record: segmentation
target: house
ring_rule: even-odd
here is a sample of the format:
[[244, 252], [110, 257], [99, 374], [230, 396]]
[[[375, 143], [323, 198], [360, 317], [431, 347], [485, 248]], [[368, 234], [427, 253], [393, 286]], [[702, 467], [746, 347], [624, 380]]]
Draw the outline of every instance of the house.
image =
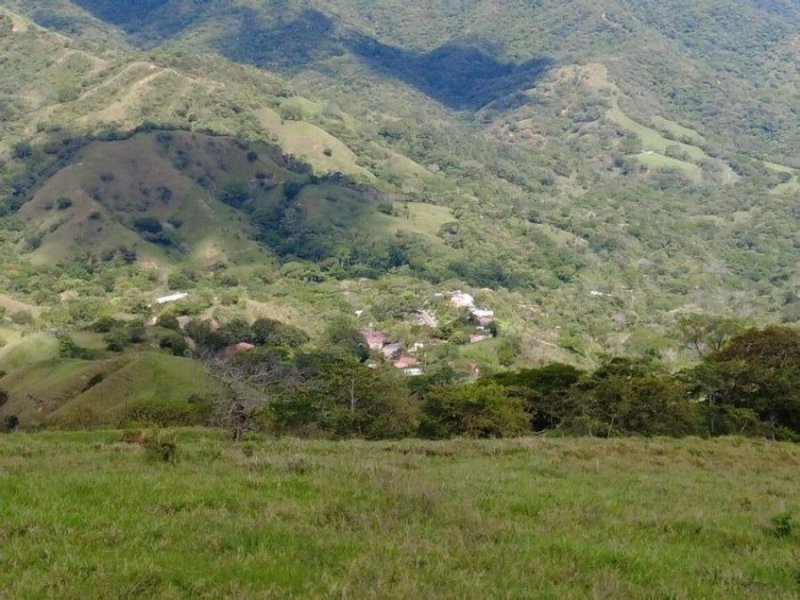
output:
[[487, 325], [493, 321], [495, 314], [493, 310], [474, 308], [471, 312], [472, 316], [483, 326]]
[[190, 295], [184, 292], [180, 292], [169, 295], [160, 297], [156, 299], [156, 303], [161, 305], [163, 304], [170, 303], [182, 300], [188, 297]]
[[399, 343], [392, 344], [388, 344], [382, 347], [380, 350], [386, 358], [386, 359], [391, 360], [397, 357], [401, 353], [402, 349], [402, 345]]
[[416, 367], [419, 363], [418, 358], [405, 354], [403, 354], [397, 358], [394, 363], [394, 367], [398, 369], [405, 369], [412, 368]]
[[464, 293], [459, 290], [451, 294], [451, 302], [455, 307], [460, 308], [465, 308], [470, 309], [474, 308], [475, 304], [475, 300], [473, 296], [469, 294]]
[[370, 349], [374, 351], [379, 351], [387, 344], [389, 336], [383, 332], [370, 329], [363, 329], [361, 333]]
[[479, 333], [474, 333], [476, 334], [471, 334], [469, 337], [470, 344], [473, 344], [481, 342], [489, 339], [492, 337], [487, 335]]

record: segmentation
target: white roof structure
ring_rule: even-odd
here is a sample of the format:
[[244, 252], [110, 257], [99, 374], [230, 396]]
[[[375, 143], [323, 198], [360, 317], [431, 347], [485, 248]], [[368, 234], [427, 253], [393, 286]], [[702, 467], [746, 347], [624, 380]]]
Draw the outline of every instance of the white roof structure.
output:
[[455, 306], [459, 308], [473, 308], [475, 305], [475, 300], [473, 296], [469, 294], [458, 291], [451, 294], [451, 303]]
[[188, 297], [189, 294], [185, 292], [181, 292], [173, 294], [157, 298], [156, 300], [157, 304], [163, 304], [170, 303], [182, 300]]

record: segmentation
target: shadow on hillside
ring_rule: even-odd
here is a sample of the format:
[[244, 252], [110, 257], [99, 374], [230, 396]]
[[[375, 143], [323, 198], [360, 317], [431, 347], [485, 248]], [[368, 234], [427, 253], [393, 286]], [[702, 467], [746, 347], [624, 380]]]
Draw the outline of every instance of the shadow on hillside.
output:
[[427, 53], [418, 53], [385, 44], [365, 35], [341, 32], [329, 17], [317, 10], [307, 10], [293, 19], [268, 28], [263, 27], [252, 9], [240, 9], [239, 30], [233, 34], [227, 33], [216, 40], [216, 49], [230, 59], [286, 73], [292, 73], [313, 66], [320, 66], [326, 59], [351, 53], [372, 70], [404, 82], [455, 110], [475, 110], [520, 91], [532, 87], [552, 63], [548, 58], [536, 58], [521, 64], [499, 61], [486, 48], [488, 44], [480, 41], [471, 44], [452, 42]]
[[[170, 8], [170, 0], [141, 0], [132, 3], [119, 0], [75, 0], [78, 4], [99, 18], [124, 30], [142, 47], [172, 38], [190, 27], [201, 24], [211, 32], [211, 47], [230, 60], [269, 69], [285, 74], [293, 74], [309, 68], [328, 69], [328, 59], [351, 54], [375, 72], [404, 82], [451, 108], [458, 110], [475, 110], [502, 99], [507, 104], [509, 98], [533, 86], [552, 64], [548, 58], [535, 58], [524, 63], [504, 62], [495, 57], [488, 41], [452, 42], [428, 52], [416, 52], [385, 44], [371, 37], [339, 27], [330, 17], [318, 10], [306, 9], [292, 18], [278, 17], [276, 22], [266, 23], [260, 11], [245, 6], [213, 7], [186, 12]], [[286, 6], [278, 0], [272, 8], [273, 14], [286, 14]]]
[[327, 58], [344, 54], [345, 49], [338, 37], [333, 21], [318, 10], [306, 10], [293, 19], [280, 21], [267, 27], [253, 9], [238, 6], [236, 20], [238, 26], [236, 30], [222, 32], [214, 39], [213, 48], [227, 58], [236, 62], [250, 64], [284, 73], [295, 73]]
[[475, 110], [526, 89], [531, 88], [550, 66], [552, 61], [546, 58], [535, 58], [522, 64], [501, 62], [479, 45], [452, 42], [426, 53], [416, 53], [381, 43], [373, 39], [361, 36], [348, 42], [350, 50], [371, 68], [386, 75], [402, 80], [449, 107], [460, 110]]

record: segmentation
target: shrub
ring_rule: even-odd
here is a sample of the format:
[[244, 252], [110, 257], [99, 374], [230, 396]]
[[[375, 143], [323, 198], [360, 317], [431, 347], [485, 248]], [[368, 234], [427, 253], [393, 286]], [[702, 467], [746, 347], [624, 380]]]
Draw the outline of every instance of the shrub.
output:
[[26, 252], [33, 252], [41, 246], [42, 240], [40, 235], [37, 234], [26, 237], [24, 247]]
[[180, 324], [178, 318], [174, 314], [168, 313], [158, 318], [158, 325], [163, 328], [172, 330], [176, 331], [180, 330]]
[[1, 407], [8, 402], [9, 396], [8, 392], [4, 390], [0, 390], [0, 407]]
[[177, 444], [174, 434], [157, 429], [152, 430], [145, 437], [144, 443], [145, 455], [148, 461], [153, 462], [160, 462], [174, 464], [177, 460]]
[[20, 325], [30, 324], [33, 320], [33, 315], [29, 311], [22, 309], [11, 313], [10, 317], [11, 321], [15, 324]]
[[159, 343], [160, 348], [170, 350], [173, 355], [178, 356], [184, 356], [188, 349], [188, 345], [184, 337], [177, 333], [171, 333], [162, 337]]
[[121, 325], [121, 322], [111, 317], [102, 317], [94, 322], [90, 327], [91, 330], [97, 333], [109, 333], [113, 329]]
[[395, 216], [396, 212], [393, 202], [385, 201], [381, 202], [377, 205], [377, 210], [382, 213], [391, 216]]
[[67, 197], [59, 197], [56, 202], [56, 206], [57, 210], [62, 211], [69, 209], [73, 205], [73, 201]]
[[4, 419], [3, 423], [3, 427], [6, 432], [13, 432], [19, 427], [20, 423], [19, 418], [15, 415], [10, 415]]
[[97, 373], [90, 378], [87, 382], [83, 389], [84, 392], [89, 390], [104, 381], [105, 377], [105, 373]]
[[782, 538], [786, 538], [790, 537], [793, 531], [793, 518], [791, 513], [782, 513], [775, 516], [770, 520], [773, 527], [773, 532], [776, 537]]
[[134, 220], [134, 227], [138, 232], [155, 234], [159, 233], [163, 230], [163, 226], [159, 220], [153, 217], [139, 217]]
[[438, 388], [429, 394], [424, 406], [424, 417], [420, 430], [425, 437], [442, 438], [465, 436], [484, 438], [520, 436], [529, 431], [529, 420], [521, 400], [509, 396], [504, 388], [495, 384], [476, 386], [449, 386]]

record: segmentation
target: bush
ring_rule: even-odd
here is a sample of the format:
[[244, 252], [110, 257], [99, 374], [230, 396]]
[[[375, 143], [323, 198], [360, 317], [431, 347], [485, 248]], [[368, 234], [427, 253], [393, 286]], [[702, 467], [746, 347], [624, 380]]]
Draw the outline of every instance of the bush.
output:
[[793, 518], [791, 513], [783, 513], [773, 517], [771, 520], [774, 535], [779, 538], [786, 538], [790, 537], [793, 531]]
[[87, 382], [83, 389], [84, 392], [89, 390], [104, 381], [105, 377], [105, 373], [97, 373], [90, 378]]
[[8, 392], [4, 390], [0, 390], [0, 407], [1, 407], [5, 404], [6, 404], [9, 399], [9, 395]]
[[178, 331], [180, 330], [180, 324], [178, 318], [173, 314], [170, 313], [163, 315], [158, 318], [158, 325], [163, 328]]
[[63, 211], [69, 209], [73, 205], [73, 201], [67, 197], [59, 197], [56, 202], [56, 207], [59, 211]]
[[159, 343], [160, 348], [170, 350], [173, 355], [178, 356], [184, 356], [188, 349], [188, 345], [183, 336], [177, 333], [171, 333], [162, 337]]
[[459, 436], [466, 436], [484, 438], [509, 437], [522, 435], [529, 431], [529, 418], [520, 399], [510, 397], [504, 387], [494, 384], [476, 386], [448, 386], [433, 390], [426, 399], [424, 406], [424, 418], [420, 429], [423, 436], [441, 439]]
[[26, 252], [32, 252], [36, 250], [41, 246], [42, 240], [41, 236], [37, 234], [29, 236], [25, 238], [24, 248]]
[[141, 233], [145, 233], [156, 234], [162, 232], [163, 226], [159, 220], [153, 217], [139, 217], [134, 220], [134, 228]]
[[10, 415], [4, 419], [3, 423], [3, 427], [6, 432], [12, 432], [19, 428], [20, 423], [19, 418], [15, 415]]
[[17, 325], [24, 325], [32, 323], [34, 319], [32, 314], [28, 311], [23, 309], [24, 310], [18, 310], [10, 314], [10, 318], [13, 323]]
[[120, 326], [121, 322], [111, 317], [102, 317], [94, 322], [90, 327], [91, 330], [97, 333], [109, 333], [113, 329]]
[[177, 462], [178, 455], [176, 439], [174, 434], [157, 429], [154, 429], [146, 435], [143, 443], [147, 460], [151, 462], [160, 462], [173, 464]]

